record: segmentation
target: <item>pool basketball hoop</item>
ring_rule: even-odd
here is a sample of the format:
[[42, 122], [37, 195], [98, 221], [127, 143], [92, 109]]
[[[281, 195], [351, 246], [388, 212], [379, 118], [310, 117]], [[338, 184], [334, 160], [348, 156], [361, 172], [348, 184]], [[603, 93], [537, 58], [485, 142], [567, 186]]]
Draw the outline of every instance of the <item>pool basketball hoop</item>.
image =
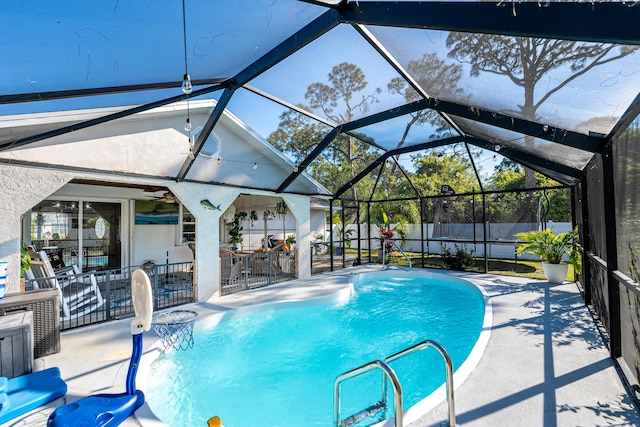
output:
[[168, 312], [159, 314], [153, 318], [152, 323], [154, 330], [160, 337], [165, 349], [173, 348], [176, 350], [186, 350], [192, 348], [194, 344], [193, 335], [193, 327], [198, 313], [188, 310], [175, 310]]

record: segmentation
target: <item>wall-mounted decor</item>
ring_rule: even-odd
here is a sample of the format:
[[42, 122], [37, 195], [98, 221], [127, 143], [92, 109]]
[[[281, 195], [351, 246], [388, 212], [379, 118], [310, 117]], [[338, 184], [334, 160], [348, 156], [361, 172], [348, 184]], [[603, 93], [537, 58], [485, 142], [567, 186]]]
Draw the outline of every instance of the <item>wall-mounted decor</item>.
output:
[[179, 204], [173, 203], [167, 203], [159, 201], [145, 201], [137, 200], [135, 204], [135, 224], [178, 224], [179, 220]]
[[212, 204], [208, 199], [204, 199], [200, 201], [200, 204], [204, 207], [211, 210], [216, 210], [221, 211], [219, 203], [217, 206]]

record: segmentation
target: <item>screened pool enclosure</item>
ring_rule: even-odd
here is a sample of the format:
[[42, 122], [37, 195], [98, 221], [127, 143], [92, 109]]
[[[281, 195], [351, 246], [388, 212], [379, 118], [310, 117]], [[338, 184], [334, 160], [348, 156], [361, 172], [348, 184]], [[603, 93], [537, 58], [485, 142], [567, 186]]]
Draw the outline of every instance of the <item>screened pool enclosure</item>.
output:
[[[67, 170], [85, 179], [95, 171], [130, 182], [138, 177], [317, 197], [330, 200], [329, 232], [307, 242], [323, 253], [341, 249], [341, 256], [331, 258], [331, 267], [375, 259], [381, 224], [394, 224], [405, 247], [416, 253], [420, 265], [435, 254], [462, 248], [485, 265], [493, 258], [513, 258], [514, 232], [549, 227], [579, 227], [584, 267], [578, 278], [586, 300], [606, 327], [612, 357], [627, 365], [637, 381], [640, 376], [640, 291], [638, 267], [640, 252], [640, 49], [640, 4], [625, 2], [530, 2], [296, 1], [183, 0], [119, 2], [41, 1], [25, 2], [10, 0], [0, 5], [0, 75], [0, 170], [10, 167]], [[117, 149], [107, 143], [83, 144], [83, 134], [161, 107], [173, 108], [185, 117], [185, 132], [175, 132], [175, 144], [157, 150], [152, 139], [143, 145], [128, 144], [125, 126]], [[268, 179], [283, 168], [264, 157], [228, 149], [223, 138], [214, 137], [223, 113], [231, 116], [288, 160], [285, 180]], [[211, 103], [211, 113], [195, 115], [194, 106]], [[303, 173], [318, 185], [300, 185]]]

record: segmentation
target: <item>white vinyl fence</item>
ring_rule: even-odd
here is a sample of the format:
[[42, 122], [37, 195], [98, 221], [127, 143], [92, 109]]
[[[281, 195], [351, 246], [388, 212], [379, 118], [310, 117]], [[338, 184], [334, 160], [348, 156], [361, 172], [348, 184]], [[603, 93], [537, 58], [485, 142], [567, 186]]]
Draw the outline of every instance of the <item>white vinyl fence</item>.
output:
[[[420, 252], [424, 249], [424, 253], [435, 254], [441, 254], [445, 248], [454, 249], [456, 245], [468, 251], [473, 250], [476, 257], [484, 257], [484, 250], [485, 246], [483, 242], [484, 230], [486, 226], [487, 238], [486, 250], [488, 258], [514, 259], [516, 246], [514, 234], [521, 232], [539, 229], [539, 224], [531, 223], [502, 223], [472, 224], [459, 223], [435, 224], [423, 224], [424, 230], [424, 244], [421, 240], [420, 224], [408, 224], [409, 231], [402, 241], [399, 234], [395, 232], [394, 237], [404, 250], [410, 252]], [[378, 227], [372, 224], [368, 230], [367, 224], [360, 224], [360, 243], [358, 239], [358, 225], [348, 225], [346, 230], [353, 230], [350, 236], [352, 248], [356, 249], [360, 246], [363, 250], [368, 249], [368, 237], [371, 236], [371, 249], [376, 250], [380, 248]], [[557, 223], [550, 221], [546, 225], [556, 233], [566, 232], [572, 230], [572, 224], [567, 222]], [[334, 224], [333, 231], [334, 246], [340, 246], [340, 236], [341, 224]], [[536, 260], [536, 257], [527, 254], [519, 255], [519, 259]], [[329, 243], [329, 230], [327, 230], [325, 241]], [[390, 229], [395, 230], [398, 224], [392, 224]]]

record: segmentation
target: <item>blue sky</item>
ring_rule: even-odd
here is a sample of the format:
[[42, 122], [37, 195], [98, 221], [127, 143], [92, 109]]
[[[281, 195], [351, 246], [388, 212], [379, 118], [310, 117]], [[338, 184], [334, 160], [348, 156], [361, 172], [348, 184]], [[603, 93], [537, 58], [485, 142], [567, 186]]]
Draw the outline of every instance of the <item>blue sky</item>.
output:
[[[189, 72], [194, 79], [230, 77], [272, 49], [285, 38], [322, 13], [325, 9], [294, 0], [191, 0], [187, 1], [187, 41], [183, 39], [182, 2], [178, 0], [157, 2], [152, 0], [87, 2], [82, 0], [34, 0], [27, 4], [18, 0], [4, 0], [0, 5], [0, 57], [12, 59], [0, 61], [0, 94], [8, 94], [103, 87], [154, 82], [180, 81], [185, 70], [185, 53]], [[386, 85], [397, 74], [351, 26], [342, 24], [249, 83], [294, 104], [309, 104], [304, 95], [309, 85], [315, 82], [326, 82], [333, 66], [346, 62], [355, 64], [365, 73], [368, 85], [362, 94], [372, 94], [376, 88], [382, 89], [367, 115], [403, 104], [404, 100], [386, 91]], [[574, 80], [537, 110], [543, 122], [571, 129], [596, 118], [595, 131], [605, 130], [624, 112], [636, 95], [640, 86], [640, 54], [636, 52], [624, 59], [598, 68]], [[500, 112], [510, 109], [512, 115], [522, 101], [523, 90], [504, 77], [484, 73], [479, 77], [472, 77], [467, 67], [459, 85], [462, 90], [459, 101]], [[436, 53], [442, 59], [447, 59], [446, 32], [373, 27], [371, 31], [404, 66], [428, 53]], [[46, 102], [0, 105], [0, 115], [117, 105], [142, 104], [180, 94], [179, 88], [165, 90]], [[230, 106], [237, 115], [265, 137], [276, 128], [281, 106], [274, 107], [238, 91]], [[396, 145], [402, 122], [396, 127], [376, 126], [372, 135], [389, 147]], [[568, 69], [558, 69], [544, 77], [537, 92], [538, 96], [567, 78]], [[416, 132], [416, 143], [423, 136]], [[335, 110], [345, 110], [340, 104]]]

